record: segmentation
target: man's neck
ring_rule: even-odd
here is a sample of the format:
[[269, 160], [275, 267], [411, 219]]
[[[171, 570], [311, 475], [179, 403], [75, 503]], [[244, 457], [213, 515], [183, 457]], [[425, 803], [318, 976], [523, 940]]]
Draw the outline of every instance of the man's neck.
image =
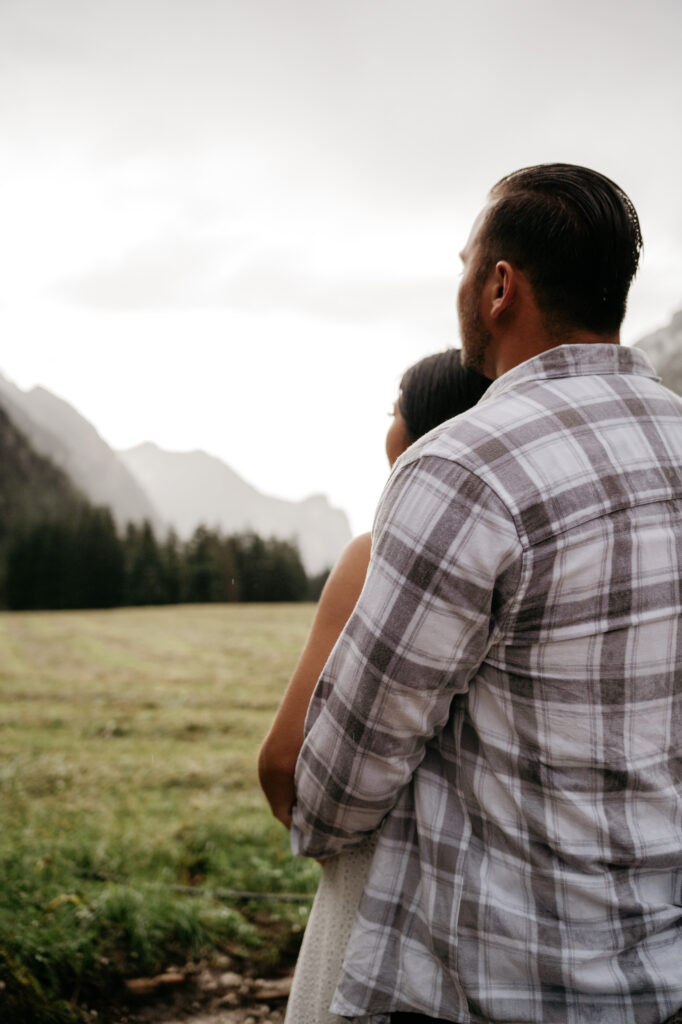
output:
[[620, 335], [618, 331], [606, 334], [598, 334], [590, 331], [576, 330], [577, 331], [562, 333], [561, 337], [544, 332], [538, 332], [530, 336], [506, 338], [500, 342], [495, 351], [494, 379], [533, 357], [560, 345], [620, 344]]

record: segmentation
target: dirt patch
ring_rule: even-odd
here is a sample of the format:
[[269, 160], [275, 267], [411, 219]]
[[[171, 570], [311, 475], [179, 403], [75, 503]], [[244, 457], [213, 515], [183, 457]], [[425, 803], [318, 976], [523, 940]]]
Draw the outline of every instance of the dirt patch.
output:
[[182, 969], [174, 968], [154, 977], [129, 979], [122, 997], [113, 1004], [88, 1011], [92, 1024], [282, 1024], [293, 972], [274, 977], [265, 978], [256, 974], [255, 968], [222, 956], [217, 963], [187, 964]]

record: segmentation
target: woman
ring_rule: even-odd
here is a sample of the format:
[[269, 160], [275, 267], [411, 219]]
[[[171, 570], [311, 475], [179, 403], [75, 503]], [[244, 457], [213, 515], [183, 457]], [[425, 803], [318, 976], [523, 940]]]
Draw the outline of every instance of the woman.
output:
[[[351, 614], [362, 589], [370, 558], [371, 534], [358, 536], [347, 546], [330, 575], [321, 596], [311, 631], [274, 721], [259, 754], [259, 779], [275, 816], [288, 828], [295, 796], [294, 771], [303, 738], [305, 717], [312, 692], [336, 641]], [[344, 1019], [329, 1013], [328, 1008], [334, 992], [373, 850], [373, 842], [332, 859], [325, 866], [303, 941], [284, 1024], [340, 1024]], [[408, 369], [403, 376], [386, 439], [386, 451], [390, 466], [413, 442], [439, 424], [475, 405], [490, 383], [485, 377], [461, 367], [460, 350], [451, 349], [423, 359]]]

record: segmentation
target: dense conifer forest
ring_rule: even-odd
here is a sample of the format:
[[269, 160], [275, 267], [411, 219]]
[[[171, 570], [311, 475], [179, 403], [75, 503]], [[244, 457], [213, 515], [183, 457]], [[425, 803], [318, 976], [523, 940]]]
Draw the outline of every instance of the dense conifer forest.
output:
[[284, 602], [317, 599], [326, 574], [308, 579], [295, 544], [274, 538], [266, 539], [252, 533], [227, 536], [200, 526], [188, 542], [182, 542], [172, 533], [160, 542], [148, 522], [141, 525], [130, 524], [121, 537], [108, 509], [82, 505], [75, 515], [34, 522], [14, 531], [5, 546], [4, 607], [13, 610], [75, 609], [213, 602]]

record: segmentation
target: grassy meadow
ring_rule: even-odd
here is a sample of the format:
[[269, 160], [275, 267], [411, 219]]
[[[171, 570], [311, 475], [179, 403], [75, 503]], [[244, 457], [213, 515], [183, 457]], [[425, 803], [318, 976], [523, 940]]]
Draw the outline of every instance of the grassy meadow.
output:
[[25, 1020], [65, 1020], [130, 977], [154, 973], [218, 951], [252, 956], [263, 968], [274, 967], [300, 935], [309, 908], [307, 903], [245, 902], [216, 897], [216, 890], [313, 893], [319, 870], [316, 864], [290, 857], [287, 832], [272, 818], [256, 782], [256, 751], [277, 706], [312, 619], [312, 605], [219, 605], [211, 604], [103, 611], [0, 614], [0, 999], [43, 1008], [22, 1010]]

